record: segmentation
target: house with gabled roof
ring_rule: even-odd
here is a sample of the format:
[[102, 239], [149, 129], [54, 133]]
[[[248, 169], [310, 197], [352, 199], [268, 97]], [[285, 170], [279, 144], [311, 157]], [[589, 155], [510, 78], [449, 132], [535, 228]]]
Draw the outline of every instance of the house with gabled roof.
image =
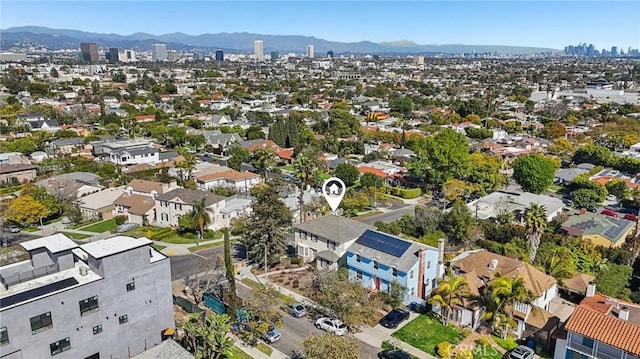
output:
[[[522, 261], [480, 249], [463, 252], [450, 261], [450, 268], [454, 276], [465, 276], [471, 296], [479, 297], [483, 290], [491, 284], [498, 277], [521, 277], [527, 290], [531, 293], [532, 299], [529, 304], [516, 301], [513, 310], [517, 326], [511, 330], [519, 338], [547, 328], [549, 322], [557, 324], [560, 320], [548, 311], [551, 300], [557, 296], [557, 280], [531, 265]], [[481, 317], [485, 309], [477, 301], [469, 300], [453, 307], [452, 312], [448, 314], [451, 320], [474, 329], [478, 328], [481, 322]], [[436, 307], [434, 311], [439, 312], [442, 310]]]
[[360, 283], [373, 292], [379, 291], [388, 292], [395, 281], [407, 289], [403, 300], [404, 305], [413, 302], [424, 304], [436, 286], [437, 280], [443, 271], [442, 256], [444, 245], [443, 240], [439, 249], [416, 242], [407, 240], [388, 234], [372, 230], [367, 230], [347, 249], [346, 258], [349, 279]]
[[628, 237], [633, 235], [635, 228], [635, 222], [622, 218], [593, 213], [586, 213], [584, 214], [571, 216], [568, 220], [564, 222], [559, 230], [570, 235], [582, 238], [591, 242], [595, 245], [609, 248], [622, 246]]
[[194, 203], [204, 200], [205, 205], [210, 218], [211, 222], [207, 229], [217, 230], [223, 227], [220, 212], [226, 205], [225, 197], [219, 196], [207, 191], [178, 188], [165, 193], [161, 194], [156, 197], [155, 212], [153, 216], [156, 219], [152, 223], [159, 226], [165, 226], [177, 227], [180, 217], [188, 213], [193, 209]]
[[318, 269], [328, 268], [333, 270], [346, 264], [345, 254], [348, 249], [356, 240], [363, 233], [367, 230], [375, 228], [366, 224], [340, 216], [331, 214], [315, 218], [293, 226], [296, 252], [297, 256], [303, 259], [306, 264], [315, 261]]
[[562, 330], [554, 336], [556, 340], [554, 358], [621, 359], [640, 359], [640, 305], [609, 297], [596, 292], [595, 283], [591, 282], [587, 289], [586, 296], [576, 308], [565, 324]]

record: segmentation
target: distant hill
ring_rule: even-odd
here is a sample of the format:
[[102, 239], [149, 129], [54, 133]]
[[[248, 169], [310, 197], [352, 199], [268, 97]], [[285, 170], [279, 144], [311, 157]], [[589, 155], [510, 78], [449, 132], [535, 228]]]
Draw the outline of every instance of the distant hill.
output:
[[406, 54], [433, 53], [475, 53], [496, 52], [503, 54], [528, 54], [544, 52], [557, 52], [557, 49], [513, 46], [448, 44], [444, 45], [420, 45], [408, 40], [379, 43], [364, 41], [351, 43], [335, 42], [308, 36], [290, 35], [269, 35], [250, 33], [226, 33], [190, 35], [179, 32], [161, 35], [156, 35], [145, 33], [136, 33], [128, 35], [91, 33], [77, 30], [61, 29], [33, 26], [24, 26], [0, 30], [0, 47], [7, 48], [17, 42], [24, 41], [47, 46], [53, 49], [79, 47], [80, 42], [95, 42], [100, 46], [130, 48], [149, 49], [152, 43], [166, 43], [169, 48], [181, 50], [190, 49], [232, 49], [241, 52], [253, 52], [253, 40], [264, 40], [265, 52], [276, 51], [283, 53], [293, 52], [300, 53], [305, 51], [307, 45], [314, 45], [316, 54], [321, 54], [331, 50], [337, 54], [342, 53], [376, 54], [385, 53], [402, 53]]

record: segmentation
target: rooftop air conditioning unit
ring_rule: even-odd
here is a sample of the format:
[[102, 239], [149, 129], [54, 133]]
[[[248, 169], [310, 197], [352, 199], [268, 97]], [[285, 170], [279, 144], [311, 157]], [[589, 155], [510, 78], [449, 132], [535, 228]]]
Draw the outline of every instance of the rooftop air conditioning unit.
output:
[[79, 267], [79, 272], [81, 276], [86, 276], [88, 273], [88, 269], [89, 268], [83, 266]]
[[496, 269], [498, 264], [498, 260], [496, 259], [494, 259], [489, 263], [488, 268], [491, 272], [492, 271]]

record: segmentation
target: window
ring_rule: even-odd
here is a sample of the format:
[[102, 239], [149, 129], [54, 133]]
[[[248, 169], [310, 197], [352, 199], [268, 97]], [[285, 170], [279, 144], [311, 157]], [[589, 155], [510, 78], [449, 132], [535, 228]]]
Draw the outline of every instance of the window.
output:
[[434, 278], [431, 283], [432, 288], [435, 288], [436, 286], [436, 279]]
[[129, 292], [135, 290], [135, 282], [133, 281], [131, 282], [126, 284], [126, 288], [127, 292]]
[[61, 340], [57, 342], [50, 344], [51, 355], [53, 356], [70, 349], [71, 348], [70, 343], [70, 338], [68, 337], [66, 338]]
[[415, 294], [415, 289], [413, 286], [411, 289], [411, 296], [414, 296]]
[[357, 271], [356, 274], [356, 276], [358, 280], [362, 280], [363, 276], [361, 271]]
[[128, 322], [128, 316], [126, 315], [124, 315], [119, 317], [119, 324], [123, 324]]
[[373, 261], [373, 267], [375, 270], [379, 269], [379, 266], [377, 261]]
[[411, 279], [413, 279], [414, 273], [414, 272], [412, 269], [409, 273], [410, 280]]
[[2, 346], [8, 344], [9, 344], [9, 339], [7, 327], [4, 327], [0, 328], [0, 346]]
[[357, 254], [356, 255], [356, 262], [360, 263], [361, 261], [361, 256]]
[[302, 240], [307, 240], [307, 232], [303, 231], [300, 231], [300, 236]]
[[53, 327], [51, 314], [52, 313], [49, 312], [30, 318], [31, 327], [32, 331], [32, 334], [37, 334], [52, 328]]
[[81, 316], [84, 316], [98, 311], [99, 309], [98, 297], [94, 296], [80, 301], [79, 303]]
[[311, 239], [313, 242], [317, 242], [318, 238], [317, 235], [311, 235]]
[[393, 277], [397, 277], [398, 275], [398, 270], [396, 268], [392, 268], [392, 275]]
[[93, 335], [98, 335], [96, 334], [102, 333], [103, 329], [101, 324], [98, 325], [93, 327]]
[[431, 260], [427, 261], [427, 269], [430, 269], [431, 267], [431, 261], [429, 261]]

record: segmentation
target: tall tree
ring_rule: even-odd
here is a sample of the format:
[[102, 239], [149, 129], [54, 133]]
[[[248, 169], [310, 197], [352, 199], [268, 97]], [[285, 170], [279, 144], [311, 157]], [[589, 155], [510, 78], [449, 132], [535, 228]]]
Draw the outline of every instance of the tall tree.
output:
[[304, 220], [304, 191], [307, 186], [312, 182], [313, 182], [316, 170], [314, 162], [309, 158], [305, 156], [298, 156], [295, 160], [294, 164], [294, 168], [297, 178], [301, 180], [300, 185], [299, 205], [300, 217], [301, 224]]
[[226, 278], [229, 284], [229, 309], [230, 315], [233, 321], [237, 321], [238, 302], [237, 291], [235, 279], [235, 266], [234, 266], [230, 240], [230, 229], [225, 228], [224, 233], [224, 255]]
[[359, 178], [359, 172], [356, 166], [348, 163], [341, 163], [336, 167], [334, 175], [342, 180], [343, 180], [346, 186], [350, 186], [354, 185]]
[[38, 222], [42, 218], [46, 217], [46, 207], [28, 195], [21, 195], [21, 196], [14, 198], [10, 203], [8, 207], [3, 214], [6, 220], [21, 224], [33, 224]]
[[209, 210], [206, 205], [206, 201], [204, 198], [200, 200], [193, 203], [193, 208], [191, 212], [191, 216], [194, 224], [199, 230], [200, 236], [204, 236], [204, 232], [205, 228], [211, 224], [211, 218], [209, 214]]
[[252, 190], [252, 194], [255, 198], [252, 204], [252, 212], [246, 223], [243, 227], [243, 242], [248, 251], [248, 256], [251, 262], [255, 263], [262, 267], [263, 263], [265, 245], [267, 250], [268, 265], [273, 265], [279, 263], [280, 259], [286, 252], [286, 241], [287, 229], [292, 225], [292, 216], [288, 207], [280, 200], [280, 196], [276, 187], [268, 184], [262, 184], [255, 186]]
[[282, 304], [278, 298], [279, 291], [270, 286], [266, 286], [252, 291], [250, 297], [246, 306], [243, 310], [248, 318], [243, 323], [243, 328], [241, 332], [241, 336], [243, 340], [251, 345], [256, 345], [258, 340], [269, 330], [271, 326], [278, 327], [282, 327], [282, 312], [280, 308]]
[[469, 288], [465, 277], [449, 275], [443, 279], [435, 290], [435, 294], [429, 299], [430, 303], [440, 306], [442, 312], [440, 313], [444, 319], [444, 324], [446, 325], [451, 316], [453, 307], [462, 304], [464, 299], [469, 298]]
[[453, 178], [464, 179], [470, 174], [471, 168], [471, 163], [468, 144], [466, 137], [450, 129], [443, 129], [436, 136], [427, 138], [423, 141], [423, 145], [419, 145], [413, 149], [416, 153], [416, 157], [409, 161], [408, 167], [412, 173], [424, 177], [426, 182], [438, 188], [448, 180]]
[[331, 333], [325, 333], [321, 334], [311, 335], [304, 339], [302, 344], [306, 359], [360, 359], [360, 344], [355, 340], [347, 336], [336, 336]]
[[524, 216], [526, 227], [526, 236], [531, 246], [530, 259], [532, 264], [535, 260], [542, 235], [547, 227], [546, 212], [545, 207], [536, 203], [531, 203], [530, 207], [525, 210]]
[[530, 155], [520, 156], [513, 162], [513, 177], [520, 186], [526, 191], [538, 194], [546, 190], [553, 182], [555, 175], [555, 168], [553, 162], [544, 156], [539, 154], [532, 154]]
[[251, 162], [258, 170], [266, 181], [266, 174], [268, 169], [272, 166], [275, 161], [275, 154], [269, 149], [265, 149], [261, 148], [254, 151], [251, 156]]
[[454, 202], [450, 212], [443, 215], [439, 225], [440, 230], [447, 234], [447, 238], [452, 242], [457, 244], [461, 244], [468, 240], [470, 235], [471, 230], [474, 221], [469, 210], [464, 201], [459, 200]]

